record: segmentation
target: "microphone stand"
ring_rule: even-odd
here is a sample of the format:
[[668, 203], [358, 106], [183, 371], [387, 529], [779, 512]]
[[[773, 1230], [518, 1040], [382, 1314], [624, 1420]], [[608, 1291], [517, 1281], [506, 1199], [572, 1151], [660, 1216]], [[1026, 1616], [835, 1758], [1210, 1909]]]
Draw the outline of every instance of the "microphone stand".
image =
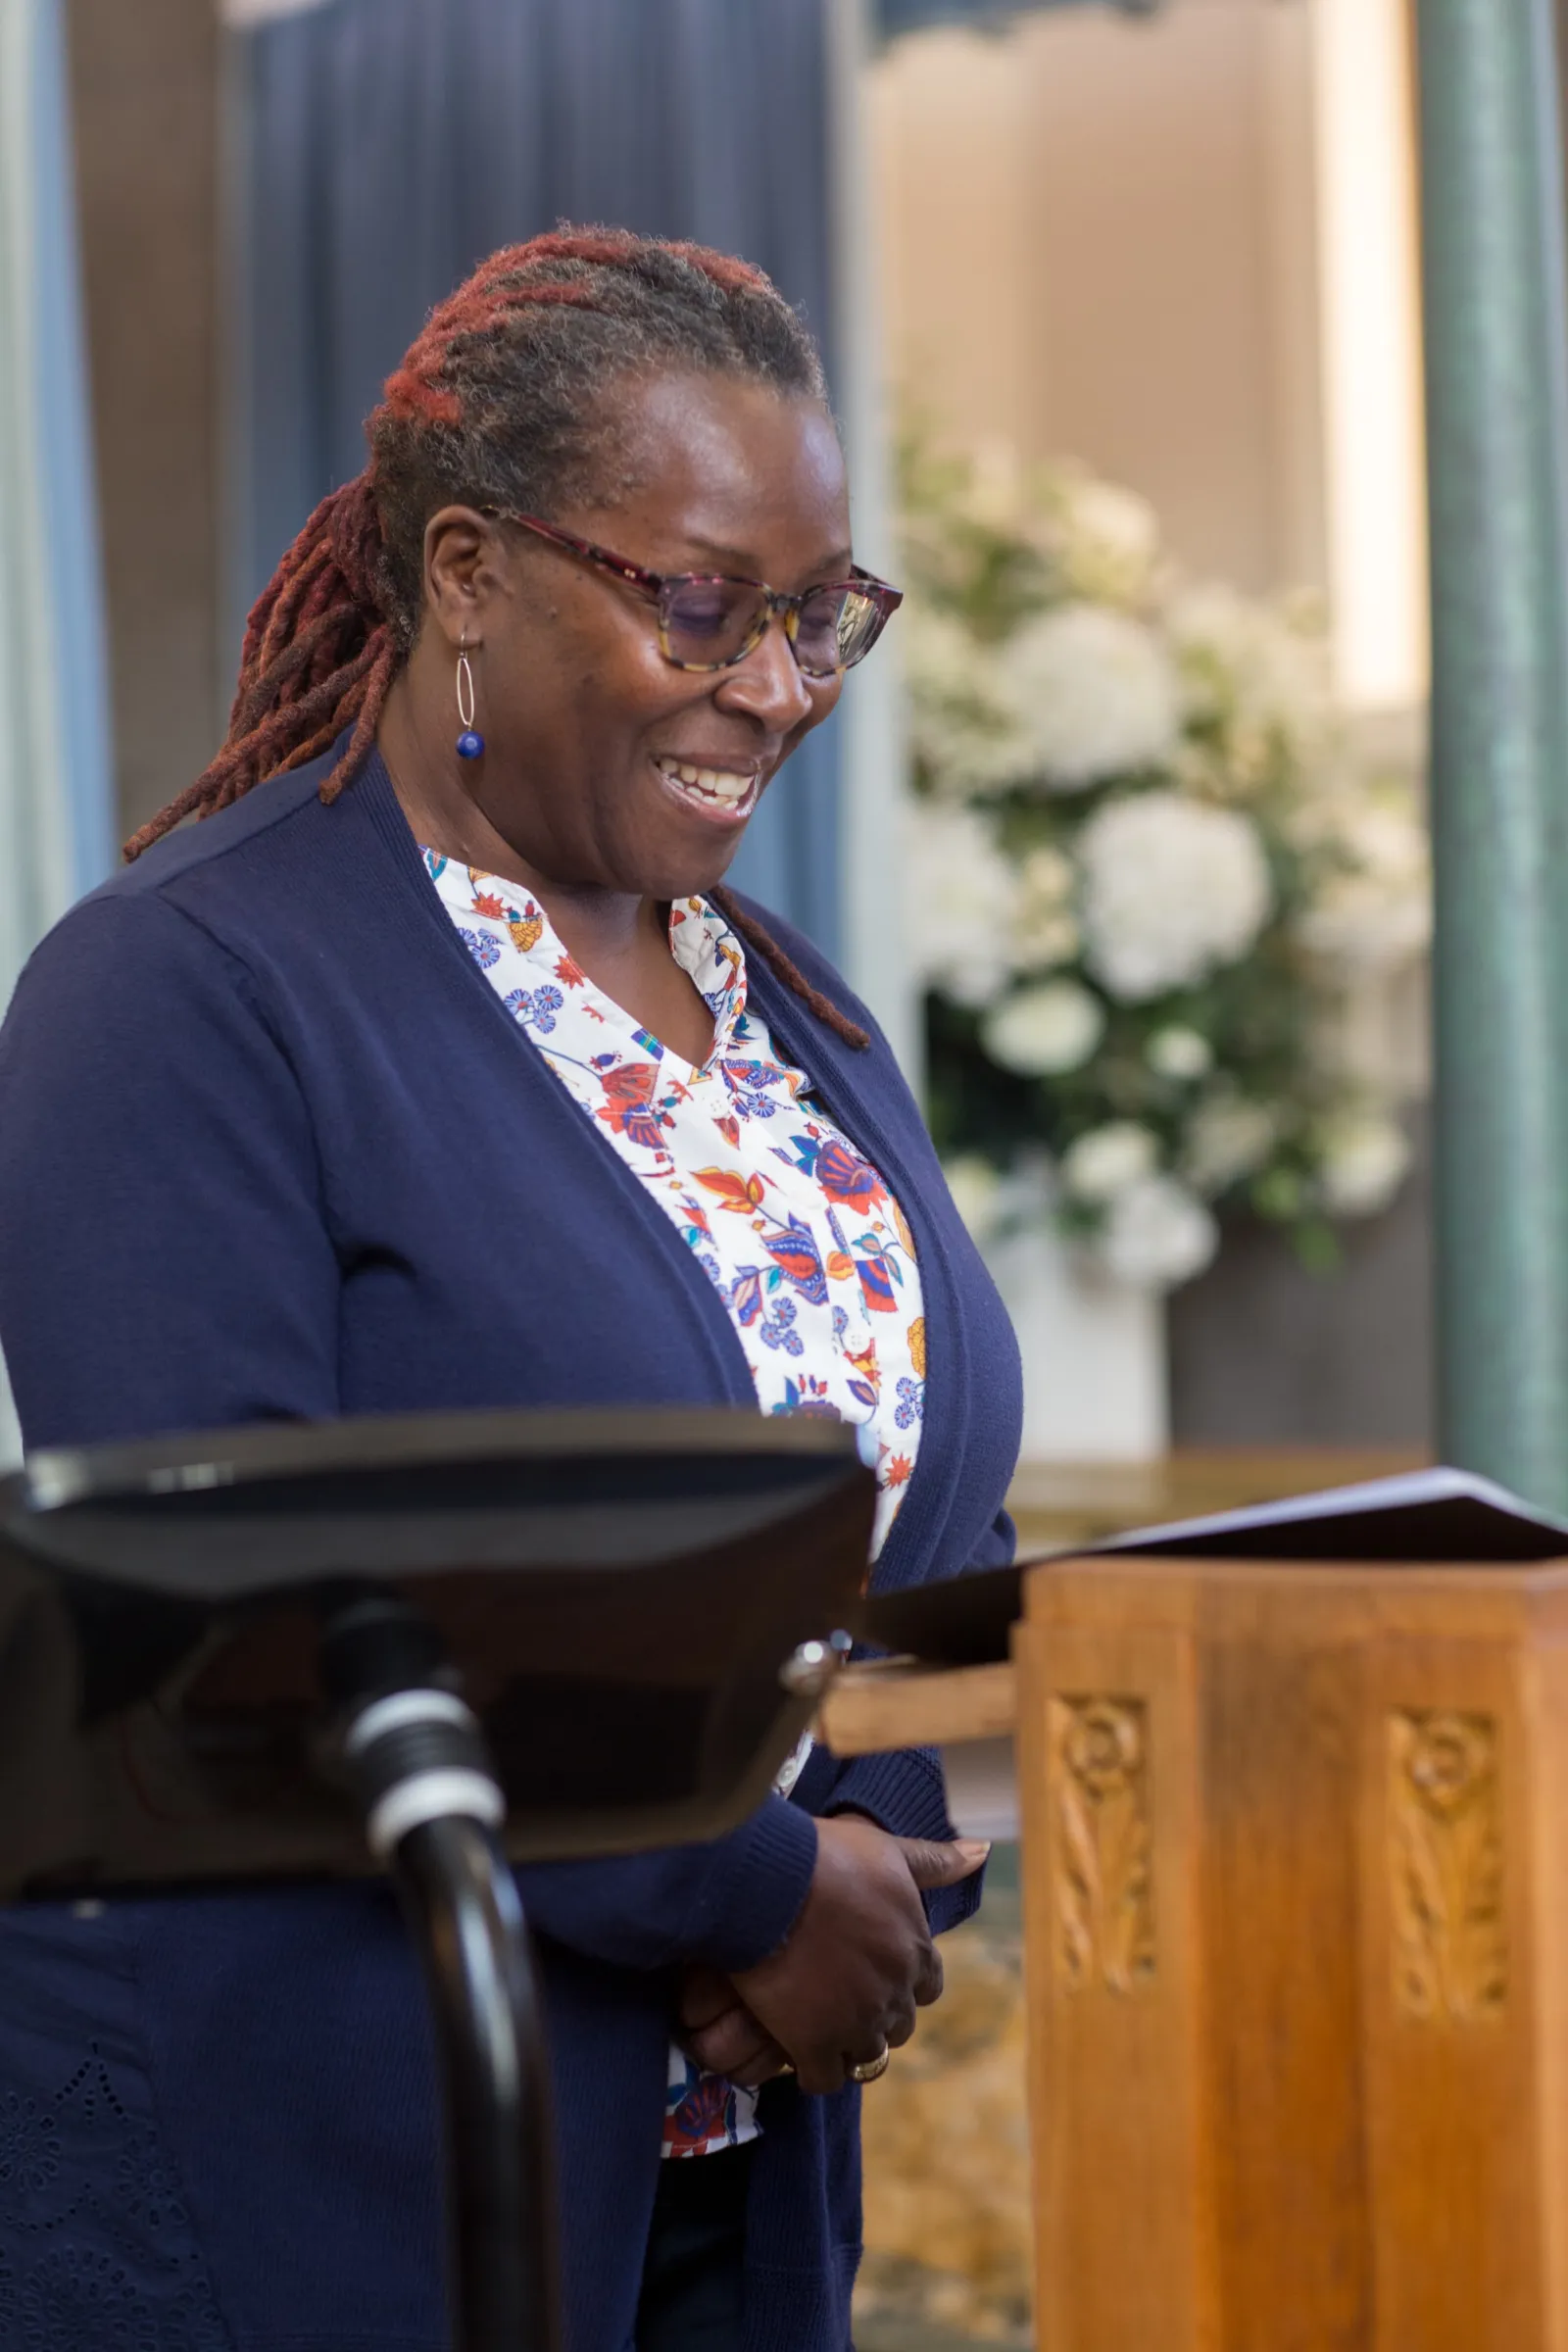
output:
[[449, 1816], [424, 1822], [405, 1835], [391, 1854], [391, 1871], [420, 1959], [437, 2033], [443, 2106], [451, 2327], [454, 2352], [557, 2352], [560, 2344], [550, 2108], [538, 1985], [516, 1884], [491, 1831], [473, 1819]]
[[421, 1967], [435, 2029], [443, 2122], [448, 2290], [453, 2352], [561, 2352], [552, 2119], [539, 1986], [522, 1904], [497, 1835], [507, 1807], [478, 1725], [435, 1650], [427, 1627], [395, 1596], [358, 1598], [328, 1618], [321, 1659], [327, 1685], [346, 1700], [343, 1752], [364, 1810], [368, 1844], [390, 1871]]

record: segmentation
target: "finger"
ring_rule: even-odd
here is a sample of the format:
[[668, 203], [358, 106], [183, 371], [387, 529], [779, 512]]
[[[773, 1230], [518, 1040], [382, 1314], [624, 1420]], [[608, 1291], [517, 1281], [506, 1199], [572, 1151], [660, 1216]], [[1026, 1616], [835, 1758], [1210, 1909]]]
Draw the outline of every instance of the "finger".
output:
[[747, 2010], [737, 2008], [722, 2018], [687, 2036], [683, 2045], [702, 2068], [734, 2081], [741, 2080], [742, 2073], [776, 2045]]
[[789, 2063], [788, 2055], [769, 2032], [748, 2011], [742, 2011], [740, 2025], [725, 2029], [731, 2060], [724, 2070], [730, 2080], [751, 2086], [769, 2079]]
[[702, 2030], [741, 2004], [730, 1979], [716, 1968], [694, 1964], [686, 1970], [680, 1984], [677, 2012], [681, 2026], [688, 2031]]
[[[693, 2051], [693, 2055], [711, 2073], [720, 2074], [728, 2081], [743, 2087], [755, 2088], [787, 2069], [790, 2063], [785, 2052], [767, 2037], [753, 2035], [744, 2046], [738, 2043], [714, 2047], [711, 2057]], [[714, 2056], [723, 2063], [711, 2063]]]
[[787, 2054], [776, 2042], [765, 2041], [753, 2060], [731, 2074], [729, 2079], [741, 2087], [756, 2088], [793, 2070]]
[[913, 1984], [913, 2000], [919, 2007], [928, 2006], [940, 1999], [944, 1988], [944, 1967], [940, 1952], [933, 1941], [922, 1955]]
[[739, 2001], [733, 2001], [726, 2009], [714, 2015], [707, 2015], [695, 2022], [683, 2018], [678, 2021], [673, 2037], [682, 2047], [692, 2051], [699, 2041], [707, 2042], [716, 2035], [722, 2035], [738, 2042], [743, 2038], [749, 2026], [755, 2026], [749, 2011]]
[[902, 1850], [916, 1887], [927, 1890], [958, 1884], [981, 1869], [990, 1852], [990, 1841], [965, 1838], [947, 1842], [921, 1839], [900, 1838], [895, 1841]]
[[916, 2027], [917, 2012], [914, 1997], [892, 2006], [884, 2022], [883, 2039], [889, 2047], [901, 2047], [912, 2037]]

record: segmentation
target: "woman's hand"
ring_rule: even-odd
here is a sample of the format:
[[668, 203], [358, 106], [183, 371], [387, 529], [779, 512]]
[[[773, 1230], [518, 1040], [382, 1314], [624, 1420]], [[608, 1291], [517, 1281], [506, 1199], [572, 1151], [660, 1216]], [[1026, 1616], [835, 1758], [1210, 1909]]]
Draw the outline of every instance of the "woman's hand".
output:
[[[807, 1901], [789, 1938], [776, 1954], [733, 1979], [700, 1979], [689, 2018], [683, 2001], [684, 2044], [698, 2063], [736, 2081], [759, 2082], [779, 2071], [788, 2053], [805, 2091], [828, 2092], [839, 2088], [852, 2069], [909, 2039], [917, 2009], [940, 1997], [943, 1971], [919, 1898], [919, 1890], [955, 1885], [978, 1870], [990, 1849], [982, 1840], [939, 1842], [893, 1838], [862, 1817], [844, 1816], [818, 1821], [818, 1859]], [[726, 2061], [737, 2056], [743, 2075]]]
[[680, 1990], [677, 2038], [681, 2047], [703, 2067], [742, 2086], [755, 2087], [790, 2069], [790, 2058], [758, 2022], [739, 1995], [731, 1978], [708, 1964], [694, 1963], [684, 1973]]

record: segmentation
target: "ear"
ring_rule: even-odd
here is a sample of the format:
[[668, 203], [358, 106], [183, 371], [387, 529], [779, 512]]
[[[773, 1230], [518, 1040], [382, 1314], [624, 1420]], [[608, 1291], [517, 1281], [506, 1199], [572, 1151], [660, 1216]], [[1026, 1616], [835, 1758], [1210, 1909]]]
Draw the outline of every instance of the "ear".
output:
[[451, 506], [439, 510], [425, 525], [423, 552], [424, 598], [427, 613], [455, 652], [466, 642], [472, 649], [484, 641], [486, 615], [498, 598], [509, 594], [505, 550], [492, 520], [470, 507]]

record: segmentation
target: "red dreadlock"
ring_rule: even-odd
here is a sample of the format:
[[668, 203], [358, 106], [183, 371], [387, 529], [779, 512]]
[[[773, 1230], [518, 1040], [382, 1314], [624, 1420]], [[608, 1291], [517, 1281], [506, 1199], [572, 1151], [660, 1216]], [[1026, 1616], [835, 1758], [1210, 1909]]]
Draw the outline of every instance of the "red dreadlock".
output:
[[[596, 394], [609, 367], [664, 362], [745, 370], [783, 389], [825, 396], [819, 362], [805, 328], [760, 270], [695, 244], [639, 238], [622, 229], [563, 229], [497, 252], [430, 315], [366, 424], [371, 459], [361, 474], [319, 502], [250, 612], [225, 741], [203, 774], [126, 842], [131, 860], [185, 818], [215, 814], [269, 777], [309, 763], [353, 730], [320, 785], [320, 801], [331, 804], [360, 771], [373, 745], [390, 688], [416, 631], [423, 522], [441, 503], [464, 503], [538, 511], [553, 483], [585, 462]], [[732, 925], [816, 1015], [849, 1043], [864, 1048], [868, 1037], [811, 985], [768, 934], [727, 892], [711, 894]], [[549, 330], [549, 316], [564, 309], [596, 314], [597, 339], [581, 335], [575, 351]]]
[[369, 469], [321, 501], [285, 554], [248, 618], [227, 736], [217, 757], [193, 783], [127, 841], [123, 855], [131, 860], [187, 816], [214, 814], [267, 777], [305, 764], [324, 752], [353, 721], [350, 743], [321, 787], [320, 799], [330, 803], [357, 771], [371, 746], [398, 660], [392, 629], [377, 613], [373, 565], [381, 541]]

